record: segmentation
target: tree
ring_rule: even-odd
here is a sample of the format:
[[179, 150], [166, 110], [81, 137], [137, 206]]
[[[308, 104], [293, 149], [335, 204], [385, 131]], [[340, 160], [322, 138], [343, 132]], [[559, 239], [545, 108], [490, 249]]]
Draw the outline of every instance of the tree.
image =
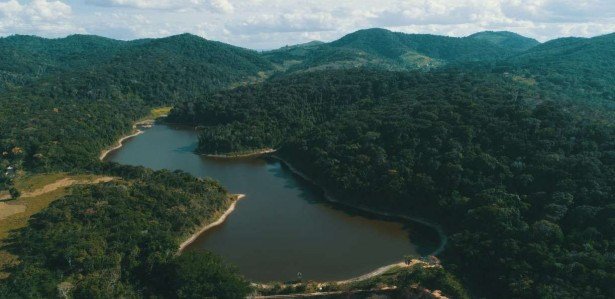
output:
[[17, 189], [15, 187], [11, 187], [10, 189], [9, 187], [9, 192], [11, 196], [12, 199], [16, 199], [20, 197], [21, 196], [21, 192]]
[[189, 252], [183, 254], [175, 259], [171, 265], [171, 278], [170, 287], [175, 293], [169, 295], [181, 298], [245, 298], [249, 293], [251, 289], [248, 281], [238, 274], [237, 269], [223, 262], [222, 259], [208, 252]]

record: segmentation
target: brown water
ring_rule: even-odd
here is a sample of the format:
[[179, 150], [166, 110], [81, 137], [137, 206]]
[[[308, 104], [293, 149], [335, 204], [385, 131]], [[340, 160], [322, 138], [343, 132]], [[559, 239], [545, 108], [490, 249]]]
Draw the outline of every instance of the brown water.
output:
[[158, 124], [126, 142], [122, 148], [108, 155], [106, 160], [131, 165], [140, 165], [156, 169], [179, 169], [200, 177], [210, 177], [219, 181], [233, 193], [247, 194], [225, 223], [201, 235], [187, 250], [208, 250], [218, 254], [237, 266], [246, 277], [256, 282], [296, 280], [298, 271], [302, 273], [303, 279], [318, 280], [332, 280], [345, 279], [364, 274], [382, 266], [402, 260], [404, 255], [420, 256], [431, 253], [439, 244], [438, 234], [432, 229], [417, 223], [406, 223], [375, 217], [327, 203], [323, 197], [321, 190], [297, 176], [277, 160], [258, 158], [239, 160], [214, 160], [193, 153], [197, 145], [197, 135], [195, 131]]

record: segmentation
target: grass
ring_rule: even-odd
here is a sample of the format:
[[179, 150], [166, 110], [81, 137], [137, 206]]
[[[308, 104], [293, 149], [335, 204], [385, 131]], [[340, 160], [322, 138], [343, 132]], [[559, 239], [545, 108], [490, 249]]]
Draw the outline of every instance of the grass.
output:
[[19, 199], [10, 202], [10, 204], [27, 206], [24, 212], [12, 215], [4, 219], [0, 219], [0, 242], [9, 236], [10, 231], [21, 228], [26, 226], [30, 217], [40, 211], [49, 206], [50, 203], [67, 194], [67, 188], [61, 188], [54, 191], [38, 196], [29, 198]]
[[533, 86], [536, 84], [536, 80], [532, 78], [526, 78], [522, 76], [514, 75], [512, 78], [513, 81], [521, 83], [529, 86]]
[[61, 179], [69, 177], [68, 173], [48, 173], [46, 174], [39, 174], [18, 176], [14, 181], [14, 185], [19, 191], [24, 192], [32, 191], [43, 188], [45, 186]]
[[[4, 219], [0, 219], [0, 246], [4, 240], [9, 236], [11, 231], [21, 228], [26, 226], [30, 217], [47, 207], [54, 201], [67, 194], [67, 188], [60, 188], [60, 189], [35, 197], [24, 199], [18, 199], [9, 203], [13, 204], [26, 206], [25, 212], [12, 215]], [[0, 271], [7, 266], [9, 266], [17, 262], [18, 258], [0, 249]], [[4, 276], [2, 272], [0, 272], [0, 279]]]
[[155, 108], [150, 111], [150, 115], [146, 118], [156, 119], [162, 117], [163, 117], [169, 114], [172, 108], [171, 106], [164, 106], [166, 107], [161, 107]]
[[[10, 234], [13, 231], [27, 226], [30, 217], [49, 206], [52, 202], [68, 194], [70, 187], [61, 187], [61, 188], [34, 197], [20, 198], [6, 202], [5, 204], [25, 206], [25, 211], [20, 213], [14, 214], [0, 220], [0, 245]], [[29, 192], [40, 189], [47, 185], [55, 182], [59, 180], [67, 178], [84, 183], [92, 182], [94, 179], [101, 178], [101, 176], [89, 175], [70, 175], [66, 173], [50, 173], [46, 174], [25, 175], [15, 178], [15, 187], [22, 192]], [[18, 261], [16, 257], [0, 249], [0, 270]], [[0, 280], [6, 274], [0, 273]]]
[[430, 67], [436, 67], [445, 64], [441, 61], [412, 51], [409, 51], [402, 55], [402, 60], [408, 64], [413, 65], [419, 68]]

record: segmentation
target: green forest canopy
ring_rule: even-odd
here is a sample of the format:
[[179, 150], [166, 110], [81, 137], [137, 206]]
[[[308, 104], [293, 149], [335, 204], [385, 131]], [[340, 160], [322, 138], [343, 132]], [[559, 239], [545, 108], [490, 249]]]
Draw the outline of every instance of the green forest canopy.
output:
[[[615, 263], [611, 251], [615, 238], [615, 124], [612, 112], [613, 81], [600, 81], [602, 74], [608, 77], [613, 73], [613, 34], [588, 40], [581, 38], [563, 46], [575, 50], [573, 59], [562, 61], [556, 58], [570, 52], [554, 42], [553, 50], [537, 49], [499, 63], [482, 63], [468, 67], [449, 67], [429, 72], [335, 71], [315, 72], [276, 78], [262, 84], [219, 93], [177, 105], [170, 115], [172, 121], [204, 125], [198, 150], [205, 153], [220, 153], [272, 147], [278, 148], [281, 155], [339, 198], [348, 202], [387, 208], [429, 218], [443, 224], [451, 235], [449, 248], [444, 253], [444, 266], [460, 276], [481, 294], [491, 297], [581, 297], [608, 298], [614, 296]], [[555, 73], [560, 81], [552, 80]]]
[[[234, 297], [247, 292], [246, 282], [219, 259], [207, 254], [174, 258], [171, 253], [182, 235], [224, 206], [225, 191], [213, 182], [201, 182], [186, 174], [161, 172], [97, 162], [98, 152], [132, 129], [132, 123], [157, 105], [176, 105], [169, 120], [205, 126], [198, 145], [201, 152], [218, 153], [272, 147], [307, 174], [318, 174], [319, 182], [341, 199], [433, 219], [446, 227], [452, 241], [443, 256], [445, 270], [458, 276], [476, 293], [496, 297], [613, 297], [615, 214], [615, 143], [613, 124], [615, 59], [613, 34], [588, 39], [564, 38], [541, 44], [511, 33], [485, 32], [462, 38], [404, 34], [376, 29], [359, 31], [331, 43], [315, 43], [260, 53], [188, 35], [123, 42], [92, 36], [75, 36], [51, 40], [26, 36], [0, 38], [0, 166], [33, 172], [65, 171], [107, 173], [125, 178], [119, 182], [79, 188], [36, 216], [29, 227], [14, 233], [11, 249], [23, 262], [11, 272], [11, 278], [0, 283], [0, 293], [7, 297], [49, 297], [63, 287], [76, 297], [161, 295], [178, 296], [220, 290], [211, 296]], [[9, 188], [12, 180], [0, 171], [0, 189]], [[112, 231], [110, 223], [125, 225], [125, 231]], [[177, 210], [187, 215], [176, 220]]]

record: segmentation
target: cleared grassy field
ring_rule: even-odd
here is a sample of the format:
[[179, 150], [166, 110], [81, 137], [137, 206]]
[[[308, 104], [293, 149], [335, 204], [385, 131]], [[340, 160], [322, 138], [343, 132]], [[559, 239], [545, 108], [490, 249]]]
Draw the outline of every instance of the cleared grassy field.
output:
[[149, 116], [147, 118], [155, 119], [165, 116], [169, 114], [172, 108], [172, 107], [168, 106], [170, 107], [160, 107], [152, 109]]
[[[90, 175], [70, 175], [66, 173], [52, 173], [46, 174], [27, 175], [16, 178], [15, 183], [15, 187], [22, 193], [21, 197], [15, 200], [7, 200], [0, 202], [0, 246], [12, 231], [26, 226], [31, 216], [46, 208], [54, 201], [69, 193], [69, 187], [78, 184], [92, 184], [104, 182], [114, 179], [109, 177]], [[3, 275], [1, 271], [3, 268], [16, 262], [16, 258], [5, 251], [0, 250], [0, 279]]]
[[24, 192], [28, 192], [43, 188], [45, 186], [52, 183], [64, 178], [68, 178], [70, 176], [66, 173], [51, 173], [47, 174], [26, 175], [18, 177], [14, 180], [14, 185], [19, 191]]

